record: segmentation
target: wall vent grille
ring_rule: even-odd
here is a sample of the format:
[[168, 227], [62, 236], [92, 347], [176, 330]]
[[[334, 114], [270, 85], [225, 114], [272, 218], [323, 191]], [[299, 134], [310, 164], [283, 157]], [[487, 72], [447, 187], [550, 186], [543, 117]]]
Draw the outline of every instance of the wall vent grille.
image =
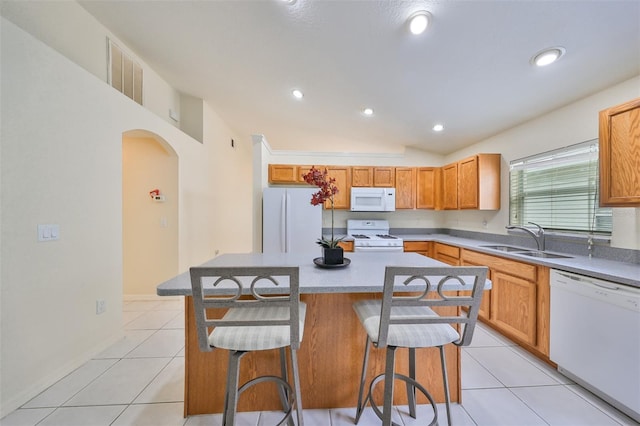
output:
[[141, 105], [143, 104], [142, 94], [143, 92], [143, 71], [141, 66], [133, 60], [133, 58], [127, 54], [118, 46], [112, 41], [108, 39], [108, 60], [109, 64], [108, 73], [108, 83], [114, 88]]

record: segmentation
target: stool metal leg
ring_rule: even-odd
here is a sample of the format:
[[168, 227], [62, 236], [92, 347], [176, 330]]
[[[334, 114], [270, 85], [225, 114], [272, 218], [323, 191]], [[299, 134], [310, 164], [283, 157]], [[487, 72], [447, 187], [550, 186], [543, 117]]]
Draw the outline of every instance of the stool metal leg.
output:
[[448, 378], [447, 369], [446, 367], [445, 348], [444, 346], [439, 346], [441, 360], [441, 364], [443, 376], [444, 389], [446, 406], [448, 424], [451, 426], [452, 424], [450, 405], [450, 398]]
[[[280, 348], [279, 351], [280, 358], [281, 378], [286, 382], [288, 382], [288, 375], [286, 353], [286, 348]], [[286, 412], [290, 409], [289, 404], [289, 396], [286, 388], [282, 386], [278, 386], [278, 391], [282, 406], [283, 406], [283, 411]], [[294, 426], [293, 419], [289, 418], [288, 422], [290, 426]]]
[[[416, 389], [410, 382], [406, 382], [406, 386], [407, 392], [409, 413], [412, 418], [416, 418]], [[409, 377], [415, 381], [416, 379], [416, 355], [415, 348], [408, 348], [409, 360]]]
[[225, 405], [223, 417], [223, 426], [234, 426], [235, 422], [235, 417], [237, 408], [238, 392], [239, 370], [241, 357], [246, 354], [246, 352], [240, 351], [231, 351], [229, 354], [229, 358], [227, 376], [226, 392]]
[[357, 406], [356, 411], [355, 424], [357, 424], [366, 404], [366, 398], [363, 402], [364, 394], [364, 390], [366, 377], [366, 373], [368, 365], [369, 347], [371, 342], [369, 337], [367, 336], [365, 343], [365, 348], [362, 368], [360, 384], [359, 389]]
[[387, 346], [386, 355], [384, 394], [383, 422], [383, 426], [392, 426], [392, 410], [393, 404], [394, 384], [395, 362], [395, 353], [396, 347], [392, 346]]
[[297, 353], [297, 350], [290, 348], [291, 354], [291, 359], [294, 388], [295, 398], [296, 410], [298, 426], [304, 426], [303, 411], [299, 373]]

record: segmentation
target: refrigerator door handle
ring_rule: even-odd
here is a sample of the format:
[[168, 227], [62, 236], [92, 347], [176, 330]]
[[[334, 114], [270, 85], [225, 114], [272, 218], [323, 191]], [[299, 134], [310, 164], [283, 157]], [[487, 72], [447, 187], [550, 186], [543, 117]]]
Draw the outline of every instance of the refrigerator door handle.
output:
[[280, 220], [280, 246], [284, 253], [287, 251], [286, 240], [287, 213], [286, 209], [287, 205], [286, 199], [287, 195], [286, 193], [281, 195]]
[[291, 195], [287, 192], [285, 198], [285, 208], [284, 212], [286, 228], [284, 230], [284, 235], [285, 239], [284, 250], [285, 254], [290, 252], [291, 242], [290, 240], [291, 236], [291, 229], [292, 225], [291, 222], [293, 218], [291, 214], [291, 207], [292, 209], [291, 200]]

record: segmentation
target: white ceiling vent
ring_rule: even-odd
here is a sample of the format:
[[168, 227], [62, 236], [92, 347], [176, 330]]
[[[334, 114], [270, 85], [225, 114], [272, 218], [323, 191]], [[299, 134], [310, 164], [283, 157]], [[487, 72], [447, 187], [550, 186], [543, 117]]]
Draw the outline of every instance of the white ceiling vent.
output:
[[114, 88], [141, 105], [142, 105], [143, 70], [141, 66], [112, 41], [108, 39], [108, 60], [109, 64], [108, 73], [108, 83]]

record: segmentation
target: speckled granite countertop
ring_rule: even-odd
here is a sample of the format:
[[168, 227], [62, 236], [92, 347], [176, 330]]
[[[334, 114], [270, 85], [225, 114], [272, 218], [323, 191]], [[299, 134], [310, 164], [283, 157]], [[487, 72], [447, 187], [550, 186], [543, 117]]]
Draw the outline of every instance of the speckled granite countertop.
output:
[[[544, 265], [552, 268], [625, 284], [640, 288], [640, 265], [632, 263], [627, 263], [570, 254], [571, 258], [535, 258], [515, 253], [510, 253], [482, 247], [484, 245], [501, 245], [494, 242], [456, 237], [444, 234], [400, 234], [404, 241], [435, 241], [502, 257], [534, 264]], [[531, 250], [529, 247], [522, 250]]]
[[[351, 261], [347, 267], [334, 269], [327, 269], [316, 266], [313, 261], [314, 257], [321, 253], [297, 253], [269, 254], [255, 253], [223, 254], [207, 262], [202, 266], [298, 266], [300, 275], [300, 290], [301, 294], [382, 292], [384, 283], [385, 269], [386, 265], [403, 266], [442, 267], [446, 269], [450, 266], [443, 263], [416, 253], [347, 253], [346, 257]], [[190, 296], [192, 291], [189, 270], [157, 286], [157, 295], [162, 296]], [[410, 284], [401, 288], [407, 291], [417, 291], [423, 287]], [[284, 290], [279, 288], [261, 289], [261, 293], [277, 293]], [[447, 289], [458, 290], [462, 288], [458, 285], [448, 282], [443, 286]], [[485, 284], [487, 289], [491, 287], [491, 283], [488, 279]], [[439, 282], [435, 278], [433, 282]]]

